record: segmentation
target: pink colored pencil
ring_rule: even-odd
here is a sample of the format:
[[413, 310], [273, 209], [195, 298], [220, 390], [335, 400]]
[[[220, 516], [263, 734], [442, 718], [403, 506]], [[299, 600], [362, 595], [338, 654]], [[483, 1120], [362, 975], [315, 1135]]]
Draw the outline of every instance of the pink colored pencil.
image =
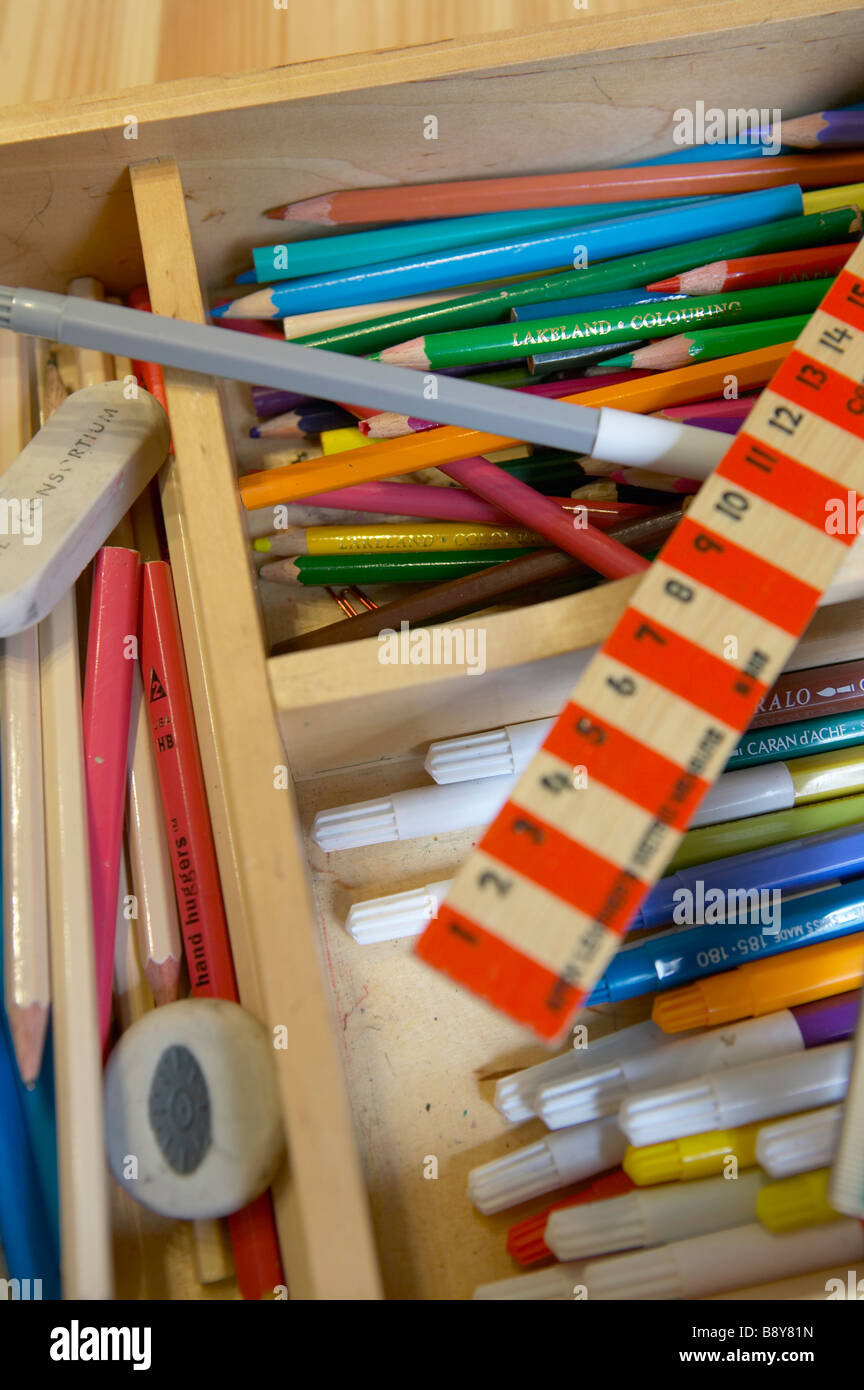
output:
[[[428, 518], [438, 520], [469, 521], [511, 526], [513, 517], [464, 488], [412, 483], [371, 482], [304, 498], [303, 505], [372, 513], [387, 516]], [[650, 514], [653, 509], [639, 504], [610, 501], [584, 501], [568, 497], [546, 499], [571, 512], [584, 505], [590, 525], [605, 530]]]
[[[649, 374], [645, 371], [626, 369], [625, 371], [588, 378], [584, 376], [565, 380], [547, 381], [511, 388], [517, 392], [554, 399], [600, 388], [627, 380], [634, 380]], [[359, 424], [360, 433], [372, 438], [391, 438], [439, 427], [436, 422], [390, 412], [382, 412], [365, 417]]]
[[718, 420], [723, 419], [740, 422], [746, 419], [756, 402], [760, 393], [729, 400], [708, 400], [696, 403], [667, 407], [656, 413], [663, 418], [674, 419], [701, 426], [706, 419]]
[[648, 489], [656, 491], [692, 495], [699, 491], [700, 481], [696, 479], [674, 477], [649, 470], [634, 468], [612, 469], [607, 476], [617, 484]]
[[546, 538], [553, 544], [595, 569], [607, 578], [616, 579], [642, 572], [649, 567], [649, 562], [591, 525], [575, 527], [573, 515], [563, 510], [558, 504], [481, 456], [475, 456], [437, 467], [441, 471]]
[[83, 698], [83, 730], [88, 802], [95, 947], [100, 1033], [104, 1052], [110, 1028], [117, 904], [126, 789], [131, 700], [135, 658], [140, 578], [139, 553], [122, 547], [103, 547], [95, 557]]

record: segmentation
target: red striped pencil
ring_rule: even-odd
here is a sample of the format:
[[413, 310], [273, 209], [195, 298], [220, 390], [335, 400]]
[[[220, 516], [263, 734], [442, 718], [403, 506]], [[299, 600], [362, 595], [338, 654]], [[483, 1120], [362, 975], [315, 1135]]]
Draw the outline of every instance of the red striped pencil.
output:
[[83, 696], [83, 733], [88, 806], [95, 954], [100, 1034], [103, 1053], [107, 1047], [111, 1018], [116, 921], [126, 789], [132, 687], [135, 663], [140, 569], [138, 552], [119, 547], [103, 547], [97, 554], [94, 569]]
[[[158, 560], [143, 566], [141, 618], [141, 663], [165, 820], [168, 830], [173, 874], [192, 994], [239, 1002], [197, 737], [170, 568]], [[266, 1192], [253, 1203], [228, 1218], [239, 1286], [245, 1299], [260, 1299], [284, 1283], [270, 1195]]]
[[711, 263], [653, 283], [646, 287], [653, 291], [679, 292], [694, 296], [714, 293], [729, 289], [743, 290], [828, 277], [839, 273], [849, 258], [851, 243], [792, 250]]
[[327, 225], [411, 221], [519, 209], [647, 199], [739, 193], [791, 184], [812, 188], [851, 184], [864, 179], [864, 150], [837, 154], [793, 155], [701, 163], [551, 174], [338, 191], [269, 210], [268, 216]]

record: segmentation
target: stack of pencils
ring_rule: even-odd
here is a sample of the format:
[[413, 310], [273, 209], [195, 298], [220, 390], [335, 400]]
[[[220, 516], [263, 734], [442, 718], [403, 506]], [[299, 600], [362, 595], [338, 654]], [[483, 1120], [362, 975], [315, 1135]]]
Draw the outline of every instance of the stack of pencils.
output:
[[[290, 227], [293, 239], [252, 248], [252, 268], [239, 274], [237, 295], [213, 307], [212, 316], [227, 328], [281, 330], [293, 342], [421, 371], [431, 395], [440, 395], [450, 374], [491, 383], [514, 392], [653, 415], [734, 435], [845, 262], [861, 232], [864, 153], [849, 133], [861, 127], [861, 111], [853, 109], [783, 126], [786, 143], [772, 159], [741, 145], [704, 146], [641, 165], [599, 172], [341, 192], [271, 209], [265, 215]], [[378, 590], [373, 608], [308, 632], [308, 623], [274, 646], [274, 652], [362, 638], [405, 620], [416, 623], [557, 594], [598, 581], [597, 566], [561, 537], [587, 527], [648, 557], [656, 550], [683, 498], [697, 490], [706, 468], [699, 462], [688, 477], [579, 458], [413, 417], [255, 388], [253, 439], [299, 441], [301, 453], [255, 455], [240, 485], [262, 582], [289, 585], [299, 612], [302, 591], [334, 585], [423, 585], [423, 590]], [[327, 228], [328, 235], [293, 238], [309, 224]]]

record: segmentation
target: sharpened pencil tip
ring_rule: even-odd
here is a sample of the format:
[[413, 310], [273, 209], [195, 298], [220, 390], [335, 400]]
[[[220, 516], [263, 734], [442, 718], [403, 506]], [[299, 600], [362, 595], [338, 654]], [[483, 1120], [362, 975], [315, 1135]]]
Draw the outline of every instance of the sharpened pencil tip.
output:
[[249, 433], [250, 437], [254, 438], [258, 438], [262, 437], [261, 432], [258, 426], [254, 426], [250, 428]]
[[209, 312], [211, 318], [222, 318], [227, 314], [231, 306], [231, 301], [212, 307]]

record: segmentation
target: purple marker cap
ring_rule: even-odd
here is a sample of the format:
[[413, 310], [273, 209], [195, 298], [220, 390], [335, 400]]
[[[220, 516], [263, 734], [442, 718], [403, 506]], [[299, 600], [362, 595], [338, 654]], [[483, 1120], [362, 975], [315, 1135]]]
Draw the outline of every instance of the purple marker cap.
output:
[[856, 1028], [861, 999], [861, 990], [855, 990], [823, 1000], [819, 1000], [795, 1007], [791, 1011], [807, 1048], [844, 1040], [852, 1036]]

